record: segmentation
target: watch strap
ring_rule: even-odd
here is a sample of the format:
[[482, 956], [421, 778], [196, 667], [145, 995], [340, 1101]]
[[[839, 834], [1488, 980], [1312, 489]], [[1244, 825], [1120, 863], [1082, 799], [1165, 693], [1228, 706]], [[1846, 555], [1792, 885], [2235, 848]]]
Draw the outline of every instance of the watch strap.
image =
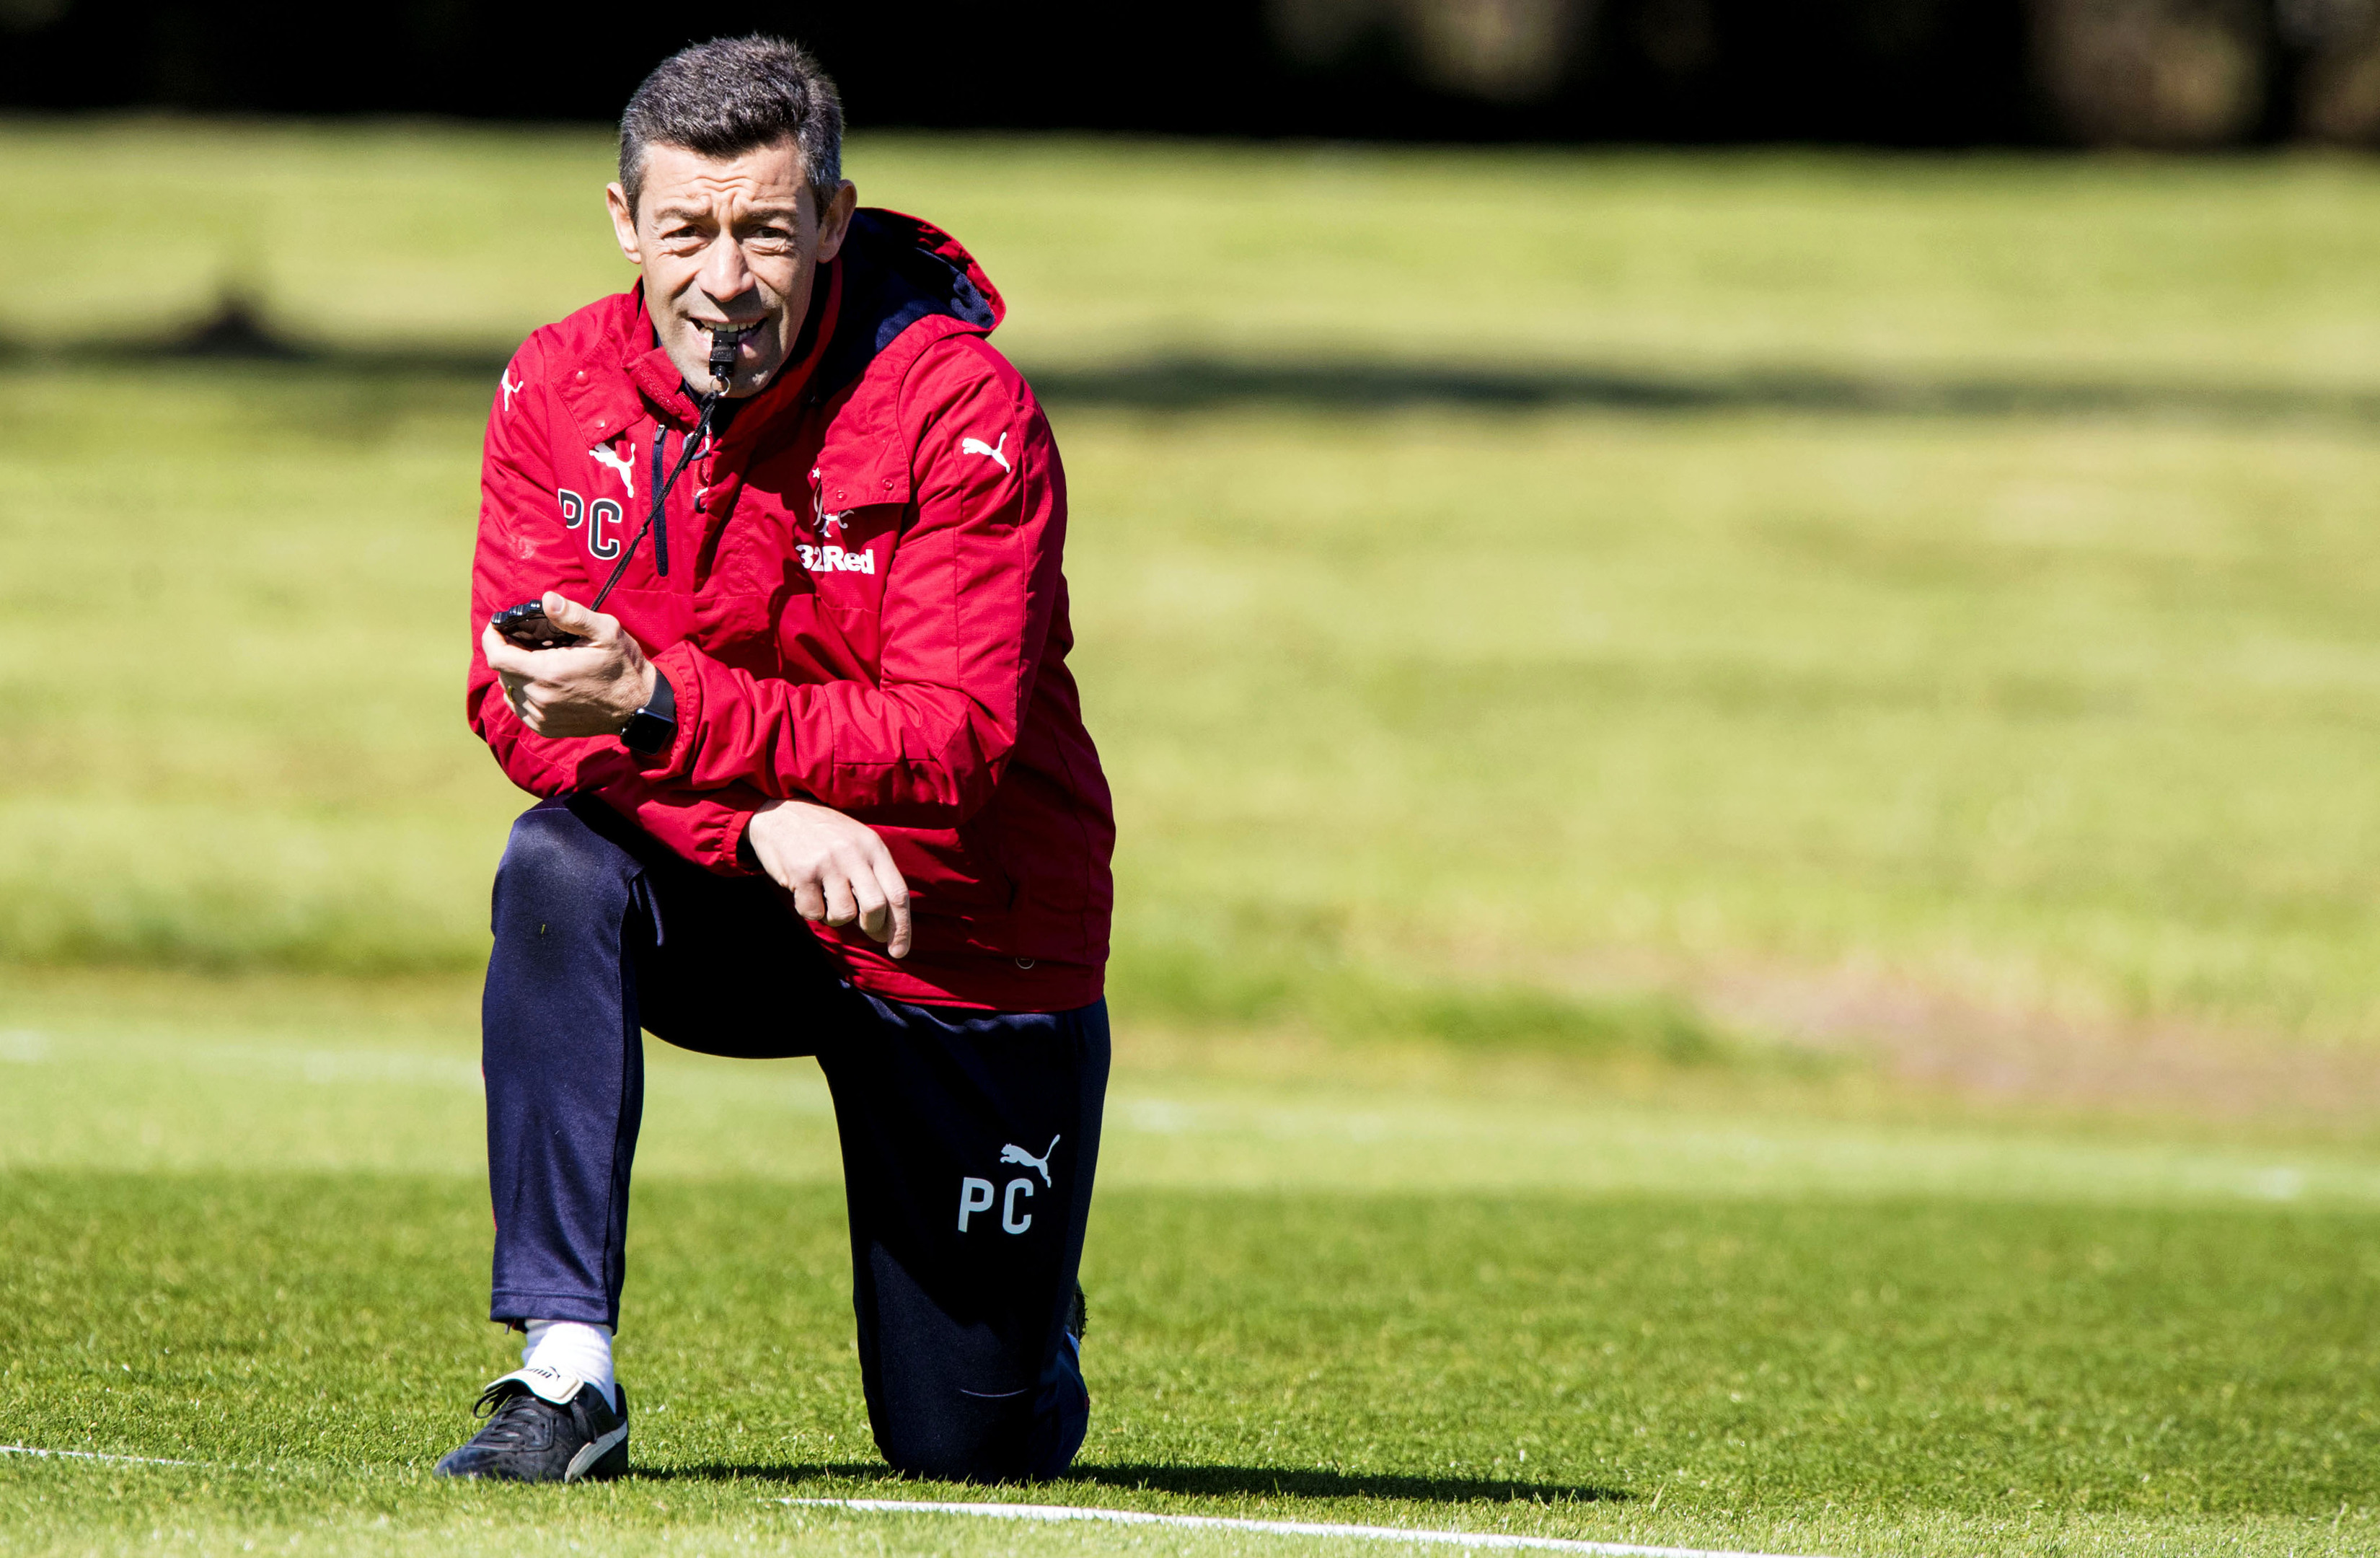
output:
[[674, 690], [667, 676], [656, 668], [653, 691], [647, 703], [631, 715], [619, 733], [624, 744], [639, 755], [651, 756], [666, 750], [674, 739], [676, 728]]

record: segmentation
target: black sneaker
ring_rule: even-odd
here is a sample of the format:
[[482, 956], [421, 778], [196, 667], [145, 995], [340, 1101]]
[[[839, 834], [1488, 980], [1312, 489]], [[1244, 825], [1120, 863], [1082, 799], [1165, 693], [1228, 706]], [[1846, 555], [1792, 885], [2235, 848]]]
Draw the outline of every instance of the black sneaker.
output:
[[541, 1482], [611, 1479], [628, 1468], [628, 1427], [624, 1387], [618, 1387], [618, 1409], [575, 1375], [543, 1368], [526, 1368], [494, 1381], [479, 1398], [475, 1410], [489, 1420], [470, 1441], [447, 1455], [436, 1466], [433, 1476]]

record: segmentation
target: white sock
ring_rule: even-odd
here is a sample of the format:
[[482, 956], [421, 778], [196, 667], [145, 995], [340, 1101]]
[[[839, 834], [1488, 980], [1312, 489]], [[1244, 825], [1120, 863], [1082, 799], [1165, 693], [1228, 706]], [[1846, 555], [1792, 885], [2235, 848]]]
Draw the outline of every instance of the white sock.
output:
[[527, 1338], [522, 1353], [523, 1367], [543, 1367], [572, 1374], [600, 1389], [604, 1400], [618, 1409], [612, 1349], [613, 1332], [610, 1327], [572, 1321], [531, 1319], [526, 1322]]

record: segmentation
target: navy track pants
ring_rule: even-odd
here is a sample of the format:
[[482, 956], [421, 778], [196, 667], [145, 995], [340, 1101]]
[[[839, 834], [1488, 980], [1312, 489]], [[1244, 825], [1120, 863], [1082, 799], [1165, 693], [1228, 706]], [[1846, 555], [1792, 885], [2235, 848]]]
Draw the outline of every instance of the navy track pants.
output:
[[743, 1059], [816, 1055], [833, 1097], [845, 1175], [862, 1381], [877, 1445], [897, 1470], [938, 1478], [986, 1480], [1057, 1476], [1069, 1465], [1087, 1429], [1088, 1395], [1063, 1331], [1086, 1233], [1111, 1052], [1104, 1003], [1060, 1014], [993, 1014], [890, 1001], [857, 991], [764, 880], [720, 878], [684, 861], [590, 797], [542, 802], [516, 821], [496, 882], [482, 1025], [491, 1184], [496, 1223], [491, 1318], [618, 1324], [630, 1175], [643, 1102], [642, 1029], [681, 1048]]

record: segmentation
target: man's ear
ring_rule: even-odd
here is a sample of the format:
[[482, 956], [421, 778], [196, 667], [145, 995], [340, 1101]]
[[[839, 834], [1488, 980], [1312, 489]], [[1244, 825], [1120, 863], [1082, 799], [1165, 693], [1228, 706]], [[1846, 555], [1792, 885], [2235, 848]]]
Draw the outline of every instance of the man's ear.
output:
[[607, 209], [615, 231], [615, 237], [624, 254], [630, 262], [642, 266], [641, 248], [635, 216], [623, 186], [615, 182], [606, 186], [605, 196]]
[[835, 259], [848, 233], [850, 224], [856, 206], [856, 186], [848, 180], [842, 183], [820, 221], [817, 262], [822, 265]]

